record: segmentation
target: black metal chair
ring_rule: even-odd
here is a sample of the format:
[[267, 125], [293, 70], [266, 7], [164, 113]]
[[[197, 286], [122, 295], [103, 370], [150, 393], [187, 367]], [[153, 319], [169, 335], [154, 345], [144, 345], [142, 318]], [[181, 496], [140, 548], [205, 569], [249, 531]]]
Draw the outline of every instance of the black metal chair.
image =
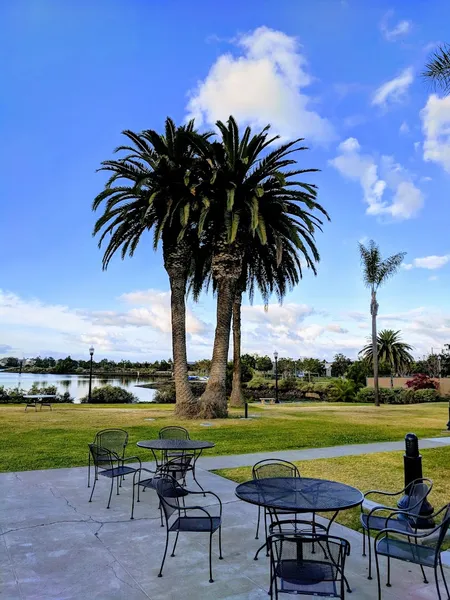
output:
[[[375, 539], [375, 554], [378, 589], [378, 599], [381, 600], [381, 586], [379, 560], [380, 555], [387, 557], [387, 586], [391, 588], [390, 577], [390, 559], [392, 558], [411, 563], [420, 565], [425, 583], [428, 583], [424, 571], [424, 567], [433, 567], [438, 599], [442, 598], [440, 590], [438, 574], [438, 566], [440, 569], [448, 599], [450, 595], [445, 577], [441, 558], [442, 546], [450, 525], [450, 504], [448, 504], [430, 516], [434, 518], [441, 515], [442, 519], [439, 525], [430, 531], [423, 533], [413, 533], [401, 531], [392, 527], [386, 527], [379, 532]], [[406, 518], [410, 517], [412, 513], [405, 513]]]
[[[416, 533], [416, 521], [428, 496], [432, 489], [433, 483], [430, 479], [424, 478], [419, 478], [412, 482], [407, 486], [398, 492], [391, 492], [372, 490], [364, 494], [365, 499], [370, 495], [379, 495], [392, 498], [404, 496], [407, 500], [401, 511], [382, 504], [379, 504], [367, 512], [364, 512], [364, 502], [361, 506], [361, 511], [360, 520], [363, 530], [363, 556], [366, 556], [366, 534], [369, 557], [369, 570], [368, 579], [372, 579], [371, 535], [371, 531], [379, 531], [388, 527], [393, 527], [406, 533]], [[391, 514], [388, 522], [383, 514], [387, 511]], [[407, 518], [405, 515], [405, 511], [410, 514]]]
[[[109, 450], [119, 457], [120, 461], [124, 458], [126, 449], [128, 442], [128, 432], [122, 429], [107, 429], [97, 432], [94, 438], [93, 443], [101, 447]], [[91, 460], [91, 452], [89, 449], [88, 458], [88, 489], [90, 486]], [[96, 467], [95, 476], [97, 480], [98, 477], [98, 468], [103, 468], [101, 460]], [[106, 468], [108, 468], [109, 463], [107, 460], [106, 464]]]
[[[223, 559], [221, 544], [222, 504], [219, 497], [211, 491], [204, 492], [215, 497], [219, 504], [219, 516], [214, 516], [204, 507], [196, 505], [187, 507], [185, 500], [190, 495], [204, 493], [198, 491], [194, 492], [183, 487], [172, 477], [164, 476], [155, 480], [155, 486], [165, 518], [166, 528], [166, 544], [158, 577], [162, 577], [162, 573], [168, 547], [170, 533], [175, 532], [176, 536], [171, 556], [175, 556], [175, 550], [180, 532], [202, 532], [209, 533], [209, 571], [210, 577], [209, 582], [213, 584], [212, 571], [212, 536], [218, 529], [219, 535], [219, 559]], [[198, 514], [187, 515], [191, 511]]]
[[[147, 488], [156, 489], [155, 484], [158, 478], [167, 476], [173, 478], [178, 482], [181, 481], [184, 487], [186, 484], [186, 475], [191, 465], [192, 457], [188, 455], [181, 455], [158, 465], [154, 471], [150, 469], [143, 467], [136, 471], [133, 477], [133, 487], [137, 486], [137, 502], [140, 502], [140, 488], [144, 493]], [[132, 503], [131, 519], [134, 519], [135, 494], [133, 492]], [[142, 472], [149, 475], [144, 479], [141, 479]], [[161, 527], [163, 525], [162, 511], [161, 513]], [[161, 509], [161, 503], [159, 508]]]
[[306, 534], [276, 534], [269, 536], [268, 541], [270, 552], [270, 598], [278, 599], [279, 592], [300, 595], [345, 598], [345, 577], [344, 572], [346, 556], [350, 553], [350, 546], [347, 540], [335, 536]]
[[[180, 426], [166, 426], [159, 431], [159, 439], [170, 439], [189, 440], [190, 438], [188, 430]], [[178, 456], [182, 452], [173, 450], [171, 451], [164, 451], [166, 459], [169, 459], [174, 456]]]
[[[192, 472], [193, 479], [203, 492], [203, 488], [196, 478], [195, 466], [197, 455], [195, 451], [190, 452], [177, 450], [163, 451], [162, 462], [170, 461], [172, 459], [176, 457], [182, 456], [185, 458], [190, 457], [190, 463], [186, 472], [188, 471]], [[159, 439], [172, 439], [189, 440], [190, 438], [188, 430], [180, 426], [166, 426], [159, 431]]]
[[[114, 479], [116, 479], [117, 487], [117, 495], [119, 495], [119, 479], [128, 474], [134, 474], [142, 468], [141, 460], [136, 456], [132, 456], [124, 458], [119, 456], [107, 448], [103, 448], [95, 443], [91, 443], [89, 447], [96, 473], [97, 474], [111, 479], [111, 485], [109, 499], [107, 509], [109, 509], [111, 500], [114, 483]], [[140, 464], [138, 468], [127, 466], [124, 463], [131, 460]], [[89, 501], [91, 503], [97, 480], [97, 475], [94, 479], [94, 481]], [[134, 484], [133, 487], [133, 497], [134, 495]], [[133, 502], [134, 505], [134, 497]]]
[[[252, 469], [252, 475], [253, 479], [259, 479], [285, 477], [300, 477], [300, 473], [297, 467], [291, 462], [280, 459], [264, 459], [255, 464]], [[259, 539], [259, 532], [261, 513], [261, 508], [259, 505], [258, 510], [258, 518], [255, 539]], [[267, 539], [268, 534], [267, 529], [267, 517], [268, 511], [264, 509], [265, 534]], [[286, 511], [276, 511], [280, 514], [293, 514]]]

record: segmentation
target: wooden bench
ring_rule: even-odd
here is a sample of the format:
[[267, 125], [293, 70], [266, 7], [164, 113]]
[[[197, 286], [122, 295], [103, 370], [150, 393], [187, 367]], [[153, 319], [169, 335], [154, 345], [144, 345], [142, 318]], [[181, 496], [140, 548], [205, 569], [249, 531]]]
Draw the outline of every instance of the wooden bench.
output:
[[275, 398], [261, 398], [260, 400], [261, 404], [265, 405], [266, 403], [267, 400], [269, 404], [275, 404]]

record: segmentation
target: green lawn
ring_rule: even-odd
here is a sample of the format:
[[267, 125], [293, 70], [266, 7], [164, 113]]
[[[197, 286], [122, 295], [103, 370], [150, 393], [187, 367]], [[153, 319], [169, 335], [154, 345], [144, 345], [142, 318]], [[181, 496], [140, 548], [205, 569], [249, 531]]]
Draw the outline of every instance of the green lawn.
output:
[[[356, 487], [362, 491], [377, 489], [389, 491], [397, 491], [403, 488], [403, 452], [387, 452], [364, 455], [296, 462], [302, 476], [329, 479], [342, 482]], [[450, 491], [448, 483], [450, 476], [450, 447], [426, 449], [421, 452], [423, 459], [423, 475], [433, 480], [434, 485], [429, 498], [432, 505], [437, 509], [450, 502]], [[219, 475], [240, 483], [251, 479], [251, 467], [227, 469], [216, 471]], [[360, 508], [344, 511], [339, 514], [337, 521], [354, 529], [361, 530], [359, 520]], [[372, 496], [374, 500], [380, 499], [386, 505], [386, 499], [379, 496]]]
[[305, 448], [402, 439], [408, 431], [413, 431], [420, 437], [441, 436], [447, 420], [447, 403], [400, 406], [387, 405], [377, 408], [371, 405], [312, 403], [266, 406], [249, 405], [250, 412], [259, 418], [245, 420], [238, 418], [244, 410], [231, 410], [229, 419], [213, 421], [211, 427], [202, 427], [200, 421], [179, 421], [173, 418], [173, 405], [55, 405], [52, 413], [47, 409], [24, 412], [24, 406], [0, 405], [0, 434], [2, 442], [0, 457], [0, 471], [25, 470], [77, 466], [87, 464], [87, 445], [98, 430], [110, 427], [122, 427], [130, 433], [130, 451], [148, 460], [150, 453], [136, 448], [135, 444], [138, 440], [156, 438], [160, 428], [170, 424], [181, 424], [188, 428], [192, 437], [215, 442], [216, 446], [209, 454], [228, 454]]

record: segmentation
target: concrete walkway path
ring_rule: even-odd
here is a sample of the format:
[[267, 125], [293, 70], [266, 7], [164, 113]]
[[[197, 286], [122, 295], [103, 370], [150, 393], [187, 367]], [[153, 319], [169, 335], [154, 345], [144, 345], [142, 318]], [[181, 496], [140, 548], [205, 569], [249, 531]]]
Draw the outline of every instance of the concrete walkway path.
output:
[[[334, 458], [344, 456], [360, 455], [372, 453], [395, 451], [399, 451], [405, 448], [404, 440], [392, 442], [381, 442], [364, 444], [344, 445], [331, 447], [296, 450], [292, 450], [254, 453], [219, 456], [204, 456], [199, 459], [198, 466], [203, 469], [210, 470], [250, 466], [263, 459], [278, 458], [290, 461], [294, 461], [311, 460], [323, 458]], [[446, 437], [420, 439], [419, 443], [420, 449], [424, 449], [450, 446], [450, 436]]]

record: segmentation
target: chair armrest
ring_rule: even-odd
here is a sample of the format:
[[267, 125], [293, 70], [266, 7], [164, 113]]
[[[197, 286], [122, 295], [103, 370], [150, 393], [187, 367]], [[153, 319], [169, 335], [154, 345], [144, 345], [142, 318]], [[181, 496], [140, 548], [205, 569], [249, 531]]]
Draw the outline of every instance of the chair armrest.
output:
[[377, 542], [379, 537], [383, 535], [387, 538], [387, 534], [391, 533], [405, 537], [409, 538], [420, 539], [427, 538], [440, 529], [441, 525], [440, 524], [433, 529], [426, 531], [428, 532], [417, 534], [419, 533], [413, 533], [405, 532], [398, 530], [394, 528], [387, 528], [383, 529], [376, 535], [375, 539], [375, 543]]
[[403, 493], [405, 491], [404, 489], [398, 492], [389, 492], [378, 490], [369, 490], [368, 492], [364, 493], [364, 498], [371, 494], [377, 494], [387, 496], [397, 496]]
[[367, 515], [368, 519], [377, 511], [394, 511], [396, 510], [392, 507], [385, 506], [381, 505], [378, 505], [371, 509], [368, 513], [363, 513]]
[[222, 502], [219, 497], [218, 495], [211, 491], [196, 491], [186, 490], [190, 496], [190, 494], [208, 494], [214, 496], [218, 501], [220, 509], [220, 517], [222, 514]]
[[138, 462], [140, 466], [139, 469], [142, 469], [142, 463], [141, 459], [137, 456], [129, 456], [122, 459], [121, 459], [123, 463], [133, 460]]

